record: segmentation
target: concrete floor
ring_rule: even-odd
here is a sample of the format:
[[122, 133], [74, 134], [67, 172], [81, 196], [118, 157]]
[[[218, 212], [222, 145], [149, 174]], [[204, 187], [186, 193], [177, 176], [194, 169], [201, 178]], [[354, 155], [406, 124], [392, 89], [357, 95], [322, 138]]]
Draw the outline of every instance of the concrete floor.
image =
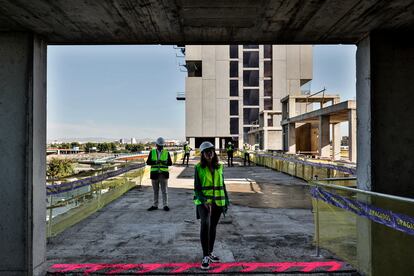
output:
[[[171, 168], [169, 187], [169, 205], [172, 211], [166, 212], [161, 209], [150, 212], [145, 210], [152, 205], [152, 188], [149, 180], [145, 181], [141, 187], [134, 189], [93, 215], [57, 236], [49, 240], [47, 247], [47, 259], [49, 265], [57, 263], [139, 263], [200, 262], [202, 257], [201, 247], [199, 239], [199, 223], [196, 219], [192, 197], [194, 166], [186, 167], [178, 165]], [[322, 251], [323, 258], [314, 257], [315, 249], [312, 243], [314, 227], [309, 193], [302, 180], [262, 167], [255, 166], [241, 167], [237, 163], [235, 167], [225, 168], [225, 179], [231, 203], [228, 213], [219, 223], [214, 252], [221, 257], [223, 262], [291, 262], [337, 260], [334, 256], [326, 251]]]

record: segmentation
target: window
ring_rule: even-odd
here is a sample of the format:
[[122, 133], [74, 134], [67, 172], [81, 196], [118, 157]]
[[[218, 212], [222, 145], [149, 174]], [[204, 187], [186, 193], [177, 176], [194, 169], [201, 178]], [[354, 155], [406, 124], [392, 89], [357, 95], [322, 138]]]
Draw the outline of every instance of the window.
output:
[[264, 61], [264, 77], [272, 77], [272, 62], [270, 61]]
[[264, 110], [272, 110], [272, 99], [264, 99]]
[[264, 80], [264, 96], [272, 96], [272, 80]]
[[251, 87], [251, 86], [255, 87], [259, 86], [259, 71], [257, 70], [244, 70], [243, 75], [243, 85]]
[[259, 49], [259, 45], [243, 45], [243, 48], [246, 49]]
[[187, 69], [188, 73], [188, 77], [202, 77], [202, 61], [186, 61], [186, 65], [185, 65]]
[[264, 58], [272, 58], [272, 45], [264, 45]]
[[239, 86], [238, 82], [240, 81], [236, 80], [230, 80], [230, 96], [237, 96], [239, 95], [238, 90], [238, 84]]
[[243, 138], [246, 144], [248, 141], [248, 131], [250, 131], [250, 127], [244, 127], [243, 130]]
[[239, 134], [239, 118], [230, 118], [230, 134]]
[[254, 68], [258, 68], [259, 66], [259, 52], [257, 51], [249, 51], [243, 53], [243, 66], [245, 67]]
[[244, 89], [243, 92], [243, 104], [245, 105], [254, 106], [258, 106], [259, 104], [259, 90], [257, 89]]
[[238, 61], [230, 61], [230, 77], [238, 77]]
[[230, 100], [230, 115], [238, 115], [239, 113], [239, 111], [238, 100]]
[[259, 108], [244, 108], [243, 111], [243, 123], [246, 124], [258, 124], [259, 112]]
[[238, 58], [238, 45], [230, 45], [230, 58]]

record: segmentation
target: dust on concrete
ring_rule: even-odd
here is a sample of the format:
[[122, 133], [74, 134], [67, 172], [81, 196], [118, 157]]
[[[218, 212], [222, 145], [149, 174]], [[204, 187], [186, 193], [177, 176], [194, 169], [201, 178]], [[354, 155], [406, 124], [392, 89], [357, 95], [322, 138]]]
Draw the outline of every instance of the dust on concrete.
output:
[[[144, 181], [142, 187], [134, 189], [88, 218], [55, 237], [50, 239], [47, 246], [47, 260], [50, 265], [54, 263], [136, 263], [201, 262], [202, 254], [199, 238], [199, 222], [196, 218], [193, 201], [193, 182], [194, 166], [186, 167], [178, 165], [172, 168], [169, 184], [169, 205], [172, 211], [166, 212], [161, 209], [150, 212], [145, 210], [152, 205], [152, 188], [149, 180]], [[304, 181], [267, 168], [255, 166], [247, 167], [236, 166], [229, 168], [225, 167], [225, 179], [231, 203], [229, 210], [218, 226], [214, 252], [225, 262], [244, 261], [250, 262], [321, 261], [321, 258], [314, 257], [315, 249], [313, 242], [314, 226], [309, 193]], [[322, 260], [337, 259], [333, 255], [326, 251], [322, 251]]]

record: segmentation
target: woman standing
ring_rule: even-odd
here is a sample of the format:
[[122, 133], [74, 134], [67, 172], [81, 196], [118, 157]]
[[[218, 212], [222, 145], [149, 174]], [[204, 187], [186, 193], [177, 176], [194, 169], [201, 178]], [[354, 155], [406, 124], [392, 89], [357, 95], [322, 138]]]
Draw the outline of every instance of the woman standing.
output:
[[196, 205], [197, 215], [197, 219], [201, 219], [200, 237], [203, 253], [203, 257], [201, 265], [201, 269], [209, 269], [209, 264], [212, 262], [218, 262], [221, 260], [216, 256], [213, 253], [214, 244], [216, 235], [216, 228], [220, 218], [221, 214], [226, 212], [229, 202], [223, 176], [223, 165], [219, 163], [213, 144], [209, 142], [204, 142], [200, 145], [201, 157], [201, 161], [195, 166], [194, 189], [194, 202]]

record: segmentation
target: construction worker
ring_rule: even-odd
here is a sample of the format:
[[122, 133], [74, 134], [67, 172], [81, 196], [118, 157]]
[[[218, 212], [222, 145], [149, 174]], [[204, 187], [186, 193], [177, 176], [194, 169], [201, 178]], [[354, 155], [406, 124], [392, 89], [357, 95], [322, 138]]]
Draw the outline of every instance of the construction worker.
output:
[[163, 211], [169, 211], [168, 202], [168, 183], [169, 173], [168, 166], [172, 165], [171, 157], [168, 151], [164, 148], [165, 142], [164, 138], [160, 137], [156, 140], [156, 149], [152, 149], [149, 154], [147, 160], [147, 165], [151, 165], [150, 176], [152, 182], [153, 192], [154, 194], [153, 205], [146, 210], [151, 211], [158, 209], [159, 188], [161, 187], [163, 204]]
[[244, 166], [246, 166], [246, 159], [248, 162], [249, 167], [250, 165], [250, 161], [249, 150], [249, 146], [246, 142], [243, 146], [244, 160]]
[[184, 152], [183, 162], [182, 164], [184, 165], [186, 157], [187, 159], [187, 163], [186, 161], [187, 168], [189, 165], [188, 166], [189, 161], [190, 151], [192, 150], [190, 146], [189, 147], [188, 142], [185, 142], [184, 145], [184, 150], [183, 148]]
[[197, 219], [201, 219], [200, 236], [203, 254], [201, 266], [202, 269], [209, 269], [211, 262], [219, 262], [220, 260], [213, 252], [214, 245], [216, 234], [216, 228], [220, 218], [221, 214], [226, 212], [229, 202], [223, 176], [223, 165], [219, 163], [218, 157], [213, 144], [209, 142], [204, 142], [200, 145], [201, 157], [201, 161], [195, 166], [194, 189], [194, 202], [196, 206]]
[[231, 167], [229, 166], [234, 166], [233, 161], [234, 145], [229, 141], [226, 149], [227, 153], [228, 161], [228, 166]]

